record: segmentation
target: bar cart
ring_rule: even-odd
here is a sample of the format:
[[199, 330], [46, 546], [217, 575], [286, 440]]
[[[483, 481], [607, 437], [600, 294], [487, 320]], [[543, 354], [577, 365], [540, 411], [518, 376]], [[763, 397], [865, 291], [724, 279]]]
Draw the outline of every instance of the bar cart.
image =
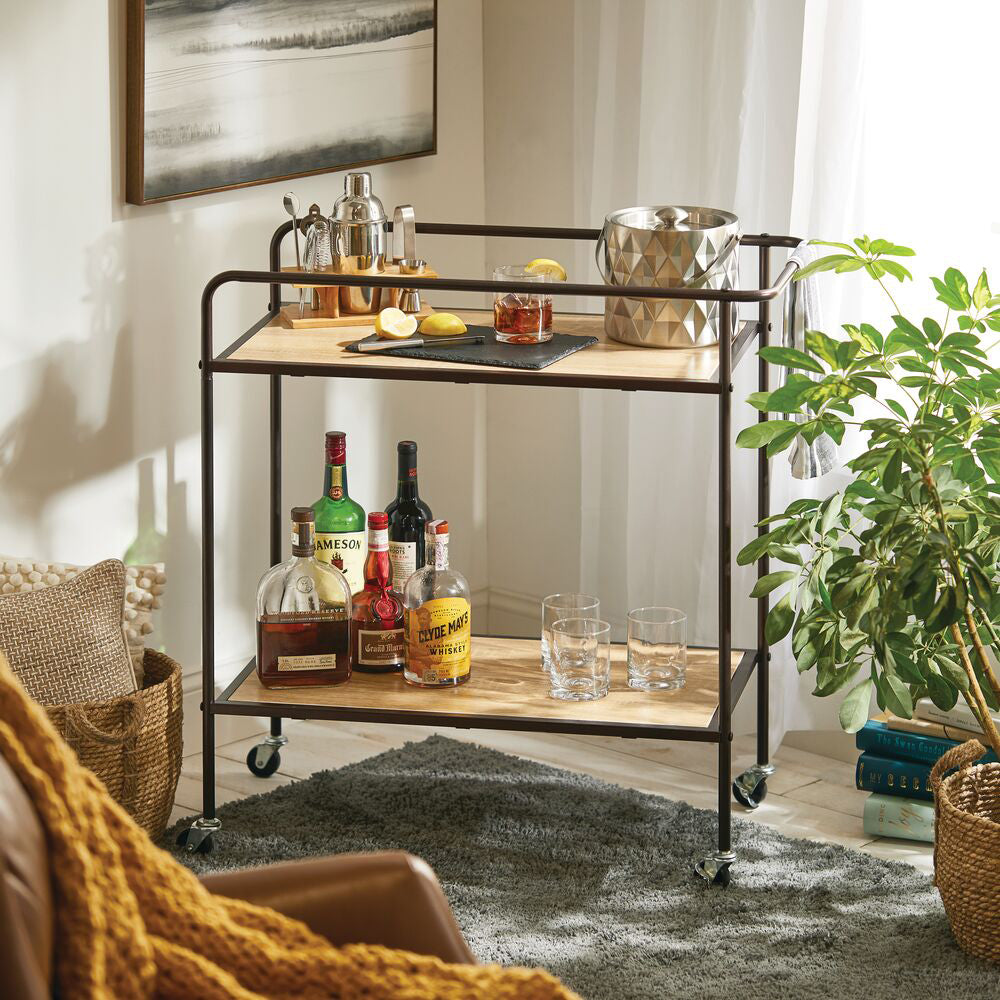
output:
[[[271, 240], [269, 271], [224, 271], [207, 282], [201, 304], [203, 607], [203, 812], [178, 839], [191, 852], [208, 852], [221, 825], [215, 803], [215, 720], [218, 715], [270, 716], [270, 735], [248, 756], [248, 767], [259, 776], [273, 775], [279, 765], [283, 718], [350, 721], [699, 741], [718, 745], [718, 837], [716, 849], [697, 862], [695, 872], [707, 882], [727, 886], [735, 857], [731, 843], [731, 792], [743, 805], [754, 809], [766, 795], [766, 779], [775, 769], [769, 762], [768, 729], [769, 653], [764, 630], [768, 598], [759, 599], [756, 649], [732, 649], [731, 566], [732, 373], [752, 343], [768, 344], [771, 302], [783, 293], [799, 264], [792, 257], [771, 283], [771, 250], [796, 247], [800, 241], [790, 236], [743, 235], [740, 245], [758, 249], [758, 281], [755, 289], [628, 288], [631, 297], [651, 299], [696, 299], [719, 302], [718, 347], [670, 350], [629, 347], [605, 339], [602, 315], [576, 314], [557, 316], [554, 326], [563, 332], [594, 334], [599, 342], [542, 370], [522, 370], [344, 352], [342, 330], [290, 330], [280, 325], [281, 284], [352, 285], [387, 288], [399, 286], [399, 277], [281, 272], [281, 243], [293, 229], [291, 220], [278, 227]], [[330, 688], [267, 690], [259, 684], [252, 659], [220, 696], [215, 695], [214, 617], [215, 565], [213, 378], [224, 373], [268, 375], [270, 385], [270, 560], [281, 561], [284, 517], [281, 496], [281, 396], [283, 375], [676, 392], [715, 396], [718, 408], [719, 473], [718, 494], [718, 648], [691, 650], [686, 688], [654, 696], [624, 686], [624, 648], [614, 647], [611, 694], [597, 702], [562, 702], [548, 698], [536, 640], [476, 635], [473, 645], [472, 683], [444, 690], [412, 690], [378, 675], [356, 675], [349, 684]], [[232, 282], [269, 285], [269, 307], [263, 318], [217, 355], [213, 345], [213, 300], [217, 289]], [[731, 780], [731, 714], [755, 670], [757, 682], [757, 764]], [[427, 235], [561, 239], [597, 242], [599, 230], [423, 223], [415, 231]], [[407, 283], [429, 291], [532, 293], [537, 284], [437, 278], [407, 278]], [[554, 295], [605, 297], [622, 293], [618, 286], [565, 282], [546, 287]], [[769, 516], [769, 468], [763, 449], [758, 454], [758, 520]], [[484, 310], [458, 310], [466, 322], [492, 322]], [[736, 305], [755, 305], [756, 317], [737, 322]], [[758, 359], [759, 389], [768, 388], [768, 364]], [[768, 572], [767, 558], [758, 561], [758, 577]]]

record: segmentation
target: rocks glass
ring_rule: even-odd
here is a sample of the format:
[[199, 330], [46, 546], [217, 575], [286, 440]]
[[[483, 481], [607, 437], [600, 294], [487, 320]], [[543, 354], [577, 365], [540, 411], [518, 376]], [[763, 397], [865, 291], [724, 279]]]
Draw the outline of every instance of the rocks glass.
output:
[[552, 665], [549, 673], [551, 697], [562, 700], [589, 701], [605, 697], [608, 693], [610, 685], [611, 659], [610, 625], [604, 621], [585, 618], [572, 618], [556, 621], [552, 627]]
[[[541, 288], [539, 294], [509, 293], [496, 292], [494, 299], [494, 326], [497, 342], [524, 345], [540, 344], [549, 341], [552, 336], [552, 297]], [[525, 271], [525, 265], [504, 265], [495, 268], [492, 279], [500, 281], [536, 282], [542, 285], [551, 280], [548, 275]]]
[[552, 625], [560, 619], [579, 618], [599, 619], [600, 603], [598, 598], [587, 595], [570, 593], [550, 595], [542, 600], [542, 620], [541, 643], [542, 664], [543, 670], [550, 671], [552, 660], [551, 633]]
[[628, 616], [627, 653], [627, 667], [628, 683], [631, 688], [647, 691], [671, 690], [683, 687], [686, 681], [687, 649], [687, 617], [682, 611], [668, 607], [646, 607], [631, 611]]

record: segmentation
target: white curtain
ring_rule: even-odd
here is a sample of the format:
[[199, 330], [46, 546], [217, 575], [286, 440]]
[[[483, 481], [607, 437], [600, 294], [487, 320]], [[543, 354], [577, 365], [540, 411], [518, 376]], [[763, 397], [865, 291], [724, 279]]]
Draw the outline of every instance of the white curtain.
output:
[[[944, 7], [933, 0], [891, 0], [877, 4], [854, 0], [594, 0], [574, 6], [575, 214], [579, 225], [598, 225], [608, 210], [626, 205], [676, 203], [733, 209], [745, 230], [841, 240], [866, 232], [915, 247], [914, 280], [896, 295], [918, 318], [936, 311], [927, 277], [953, 264], [971, 274], [1000, 260], [1000, 188], [994, 180], [1000, 142], [989, 122], [996, 93], [994, 41], [1000, 31], [1000, 5], [984, 0], [959, 0]], [[693, 643], [713, 644], [717, 636], [717, 415], [711, 399], [691, 396], [579, 393], [582, 475], [581, 583], [604, 594], [609, 616], [620, 628], [629, 607], [660, 602], [687, 609]], [[836, 729], [837, 699], [812, 698], [812, 678], [798, 678], [786, 642], [776, 652], [772, 670], [772, 743], [789, 730]], [[835, 334], [841, 323], [865, 319], [887, 329], [888, 311], [880, 292], [860, 277], [819, 277], [828, 333]], [[734, 553], [751, 537], [756, 511], [755, 465], [751, 453], [736, 451], [733, 483]], [[800, 495], [825, 496], [847, 480], [843, 469], [804, 484], [792, 479], [784, 455], [772, 464], [772, 511]], [[749, 571], [735, 570], [733, 592], [735, 644], [753, 646], [756, 608], [745, 596], [753, 583]], [[735, 375], [734, 433], [756, 416], [742, 401], [755, 387], [756, 365], [748, 356]], [[753, 727], [750, 694], [735, 717], [738, 732]], [[583, 252], [573, 262], [575, 275], [597, 272]], [[756, 282], [756, 259], [744, 259], [743, 283]]]
[[[994, 182], [1000, 147], [990, 119], [996, 90], [994, 40], [1000, 36], [1000, 4], [987, 0], [955, 0], [946, 7], [932, 0], [675, 0], [487, 0], [484, 22], [488, 213], [490, 222], [532, 222], [599, 226], [607, 211], [635, 204], [696, 204], [735, 210], [745, 230], [841, 240], [866, 232], [915, 247], [914, 282], [896, 291], [902, 305], [921, 318], [934, 301], [926, 275], [953, 263], [971, 273], [998, 257], [1000, 186]], [[710, 397], [590, 391], [539, 396], [491, 389], [489, 480], [491, 609], [501, 627], [532, 629], [540, 595], [576, 585], [598, 595], [620, 638], [628, 608], [657, 602], [684, 608], [691, 619], [691, 642], [713, 644], [717, 639], [717, 412]], [[812, 677], [798, 678], [785, 645], [776, 652], [772, 673], [772, 740], [789, 730], [837, 730], [837, 700], [811, 697]], [[820, 275], [818, 280], [828, 332], [835, 335], [842, 322], [870, 321], [887, 330], [888, 311], [864, 277]], [[734, 450], [734, 552], [752, 537], [756, 510], [755, 455]], [[772, 510], [780, 510], [798, 494], [826, 495], [846, 480], [843, 471], [807, 483], [793, 481], [784, 455], [772, 464]], [[736, 644], [754, 645], [756, 620], [749, 571], [736, 570], [732, 587]], [[735, 374], [734, 432], [756, 417], [743, 401], [756, 387], [754, 358], [748, 355]], [[570, 244], [531, 245], [491, 250], [512, 259], [563, 255]], [[588, 246], [563, 260], [574, 280], [599, 280]], [[531, 476], [511, 481], [513, 426], [519, 430], [516, 460], [530, 462]], [[736, 715], [737, 732], [753, 728], [752, 690]], [[745, 284], [757, 281], [755, 255], [743, 259]], [[567, 492], [580, 503], [563, 504], [554, 500]], [[577, 307], [600, 310], [594, 299]]]
[[[610, 208], [638, 204], [693, 204], [733, 209], [746, 231], [839, 237], [860, 229], [858, 178], [863, 128], [863, 4], [762, 0], [755, 2], [607, 2], [579, 7], [574, 42], [576, 74], [576, 212], [580, 224], [596, 224]], [[714, 396], [580, 393], [583, 520], [581, 582], [604, 593], [606, 611], [620, 629], [629, 607], [660, 602], [687, 610], [692, 644], [714, 644], [717, 637], [717, 406]], [[780, 649], [774, 662], [772, 692], [773, 739], [778, 742], [786, 729], [836, 725], [830, 713], [817, 712], [785, 649]], [[734, 451], [733, 490], [734, 553], [751, 537], [756, 514], [756, 467], [753, 453]], [[752, 646], [755, 641], [756, 605], [745, 598], [753, 582], [748, 570], [734, 572], [734, 644]], [[805, 485], [791, 479], [784, 457], [774, 463], [772, 504], [775, 511], [804, 491], [829, 491], [835, 474]], [[756, 417], [742, 402], [756, 387], [756, 363], [749, 355], [735, 374], [734, 432]], [[748, 254], [742, 262], [744, 283], [756, 282], [757, 256]], [[752, 728], [749, 696], [736, 722], [739, 728]], [[593, 265], [582, 256], [574, 262], [576, 274]], [[776, 255], [772, 274], [784, 260]]]

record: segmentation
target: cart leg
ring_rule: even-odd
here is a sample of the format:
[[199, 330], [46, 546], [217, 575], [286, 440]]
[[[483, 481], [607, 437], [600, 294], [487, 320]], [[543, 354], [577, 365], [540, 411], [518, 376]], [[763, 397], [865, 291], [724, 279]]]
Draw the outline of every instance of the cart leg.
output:
[[[769, 676], [770, 652], [766, 637], [765, 626], [770, 600], [765, 596], [758, 600], [757, 643], [757, 747], [756, 764], [739, 775], [733, 784], [733, 793], [738, 802], [750, 809], [756, 809], [767, 795], [766, 779], [776, 770], [769, 760]], [[769, 516], [769, 465], [765, 448], [760, 448], [757, 457], [758, 485], [758, 522]], [[759, 343], [762, 348], [768, 345], [770, 328], [770, 303], [765, 301], [759, 305]], [[759, 250], [759, 287], [764, 288], [770, 286], [770, 247], [762, 246]], [[758, 369], [758, 386], [760, 391], [768, 391], [769, 376], [767, 362], [759, 358]], [[758, 561], [758, 579], [769, 572], [769, 561], [766, 555]], [[767, 420], [767, 413], [760, 413], [758, 420]], [[764, 534], [767, 527], [758, 527], [758, 535]]]
[[[271, 375], [269, 379], [270, 383], [270, 564], [275, 565], [282, 561], [282, 530], [281, 437], [282, 423], [281, 396], [282, 388], [280, 375]], [[282, 735], [282, 721], [280, 717], [272, 717], [270, 721], [270, 737], [260, 746], [271, 746], [273, 754], [277, 755], [277, 748], [287, 743], [287, 737]]]
[[720, 308], [719, 367], [719, 582], [718, 606], [719, 616], [718, 806], [718, 843], [716, 852], [700, 861], [695, 867], [696, 874], [709, 883], [724, 886], [730, 882], [730, 867], [736, 859], [731, 843], [731, 644], [731, 409], [732, 303], [722, 302]]
[[[202, 395], [202, 527], [203, 532], [202, 629], [202, 701], [203, 813], [177, 840], [189, 852], [208, 853], [213, 847], [213, 835], [221, 829], [221, 822], [215, 815], [215, 738], [214, 707], [215, 689], [214, 666], [214, 471], [213, 386], [210, 359], [204, 350], [201, 371]], [[211, 344], [211, 300], [203, 305], [203, 336]]]

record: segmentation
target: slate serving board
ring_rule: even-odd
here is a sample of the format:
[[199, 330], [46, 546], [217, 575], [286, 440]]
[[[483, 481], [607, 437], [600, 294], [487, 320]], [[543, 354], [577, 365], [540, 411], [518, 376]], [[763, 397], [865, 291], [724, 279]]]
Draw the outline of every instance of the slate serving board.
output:
[[[402, 347], [385, 354], [409, 358], [532, 370], [543, 369], [569, 355], [599, 342], [596, 337], [554, 333], [551, 340], [542, 344], [526, 346], [498, 343], [493, 328], [480, 326], [468, 326], [469, 334], [483, 334], [484, 343], [434, 347], [433, 343], [423, 347], [406, 348]], [[357, 344], [351, 344], [345, 349], [358, 353]]]

